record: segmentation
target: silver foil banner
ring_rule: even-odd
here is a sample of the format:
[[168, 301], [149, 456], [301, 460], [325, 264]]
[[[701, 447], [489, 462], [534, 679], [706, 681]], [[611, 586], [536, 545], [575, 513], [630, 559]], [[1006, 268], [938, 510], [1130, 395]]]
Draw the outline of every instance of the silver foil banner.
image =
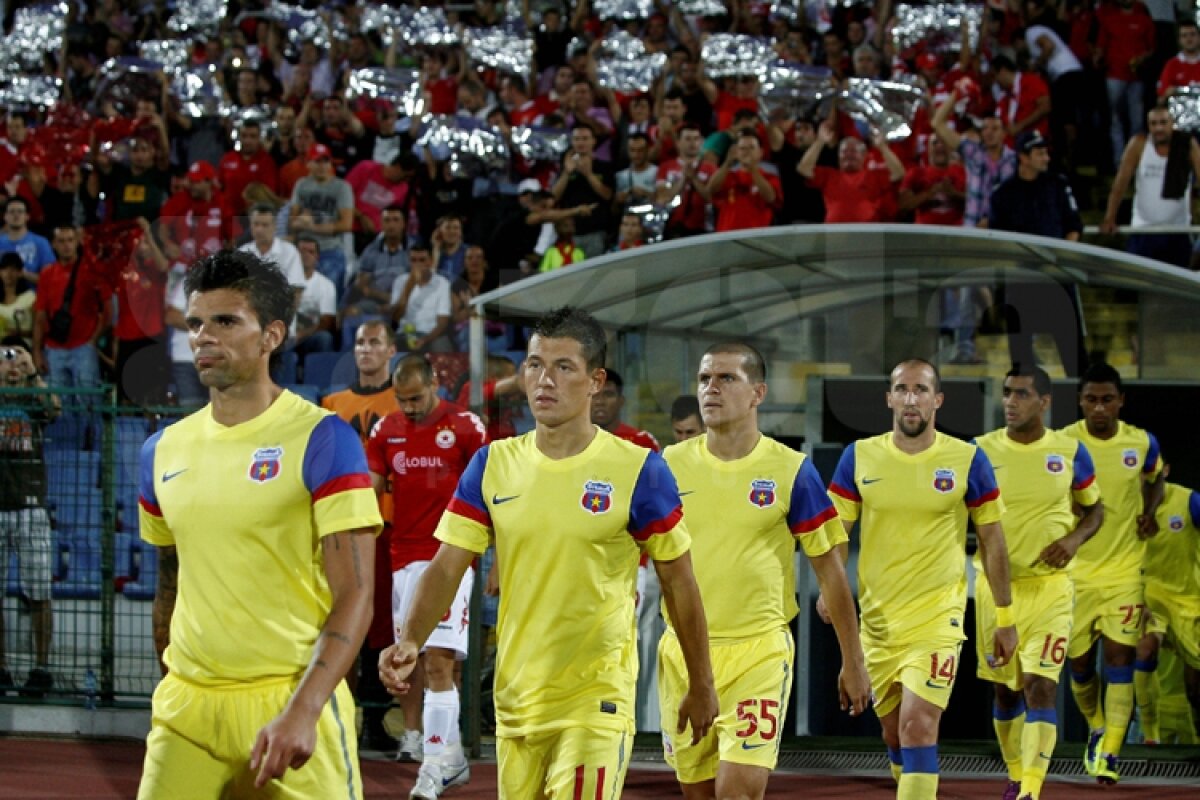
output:
[[385, 46], [391, 46], [393, 32], [399, 31], [409, 24], [412, 14], [412, 9], [407, 6], [396, 7], [368, 4], [362, 6], [359, 15], [359, 30], [365, 34], [374, 31], [378, 32]]
[[444, 11], [440, 8], [420, 7], [413, 13], [401, 32], [404, 41], [411, 46], [449, 46], [461, 44], [460, 33], [449, 25]]
[[188, 42], [183, 40], [148, 40], [140, 43], [138, 53], [141, 58], [158, 63], [169, 74], [174, 74], [187, 68], [190, 64], [191, 53]]
[[1200, 87], [1175, 87], [1173, 93], [1167, 100], [1168, 109], [1174, 121], [1175, 128], [1191, 133], [1200, 132]]
[[592, 4], [592, 11], [602, 20], [612, 19], [625, 20], [640, 20], [649, 18], [655, 11], [653, 0], [594, 0]]
[[136, 110], [136, 101], [144, 99], [158, 99], [161, 95], [161, 81], [162, 65], [155, 61], [133, 57], [121, 57], [107, 60], [99, 69], [99, 79], [92, 104], [99, 116], [106, 116], [109, 110], [121, 116], [132, 117]]
[[980, 28], [984, 9], [983, 5], [956, 3], [936, 3], [919, 6], [901, 3], [896, 9], [896, 22], [892, 29], [892, 39], [898, 53], [903, 57], [909, 57], [919, 47], [928, 52], [957, 52], [961, 49], [963, 25], [968, 27], [969, 45], [974, 51], [978, 45]]
[[[849, 114], [855, 121], [866, 124], [882, 132], [888, 141], [900, 141], [912, 134], [910, 123], [923, 96], [923, 91], [905, 83], [858, 78], [850, 78], [846, 89], [836, 93], [839, 109]], [[822, 116], [828, 116], [829, 105], [833, 98], [832, 94], [822, 98]]]
[[240, 131], [243, 124], [253, 121], [259, 124], [262, 139], [264, 143], [277, 138], [277, 127], [272, 109], [264, 104], [233, 109], [229, 116], [233, 124], [232, 131], [232, 137], [235, 150], [241, 150]]
[[449, 160], [451, 173], [454, 177], [471, 177], [506, 171], [509, 164], [509, 152], [503, 138], [495, 129], [479, 127], [477, 121], [469, 117], [434, 116], [424, 122], [422, 132], [415, 144], [419, 147], [429, 149], [436, 160]]
[[766, 116], [781, 110], [790, 117], [797, 118], [810, 116], [822, 100], [839, 91], [831, 82], [833, 72], [827, 67], [796, 65], [779, 60], [771, 64], [762, 80], [760, 91], [760, 107]]
[[648, 91], [665, 66], [668, 58], [666, 53], [647, 54], [641, 40], [624, 31], [617, 31], [603, 40], [596, 54], [596, 67], [597, 81], [601, 87], [627, 93]]
[[235, 19], [235, 25], [240, 24], [244, 19], [253, 18], [267, 19], [278, 23], [286, 32], [288, 43], [293, 48], [298, 48], [303, 43], [311, 41], [321, 50], [329, 47], [335, 32], [345, 35], [345, 25], [340, 16], [335, 14], [333, 18], [336, 31], [332, 32], [325, 18], [317, 11], [306, 9], [300, 6], [275, 2], [262, 10], [243, 12]]
[[530, 162], [560, 161], [570, 147], [570, 132], [563, 129], [526, 126], [514, 126], [511, 131], [510, 144], [513, 153]]
[[178, 72], [173, 76], [170, 86], [170, 94], [180, 102], [179, 114], [195, 119], [206, 117], [228, 116], [232, 111], [217, 81], [217, 67], [211, 64]]
[[196, 38], [210, 37], [217, 33], [221, 22], [227, 14], [227, 0], [177, 0], [174, 13], [167, 21], [168, 29], [181, 35]]
[[467, 51], [473, 63], [486, 66], [496, 70], [522, 76], [530, 74], [532, 68], [533, 50], [533, 41], [531, 36], [515, 33], [502, 27], [466, 29], [465, 34]]
[[714, 78], [746, 75], [763, 76], [767, 71], [768, 65], [775, 60], [776, 55], [768, 39], [739, 34], [714, 34], [704, 41], [702, 52], [702, 58], [706, 75]]
[[43, 110], [51, 108], [61, 99], [61, 81], [56, 77], [45, 75], [12, 75], [0, 78], [0, 107], [8, 110], [21, 111]]
[[66, 3], [48, 3], [19, 8], [15, 12], [12, 31], [4, 40], [1, 50], [4, 61], [0, 68], [9, 73], [20, 72], [35, 74], [43, 72], [45, 66], [44, 57], [47, 53], [58, 54], [62, 47], [69, 7]]
[[676, 4], [681, 14], [686, 16], [717, 17], [727, 16], [729, 12], [722, 0], [677, 0]]
[[401, 116], [409, 118], [421, 118], [425, 113], [423, 93], [419, 70], [411, 68], [366, 68], [353, 71], [349, 79], [349, 91], [356, 96], [394, 101]]

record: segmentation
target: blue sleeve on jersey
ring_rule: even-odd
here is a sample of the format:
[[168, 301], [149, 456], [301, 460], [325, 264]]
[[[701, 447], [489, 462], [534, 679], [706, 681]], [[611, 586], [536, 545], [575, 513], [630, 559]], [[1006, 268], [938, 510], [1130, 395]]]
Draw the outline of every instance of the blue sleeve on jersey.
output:
[[359, 436], [348, 424], [335, 415], [331, 414], [321, 419], [310, 433], [303, 460], [302, 473], [304, 483], [315, 501], [342, 491], [371, 487], [365, 456]]
[[965, 500], [968, 506], [974, 508], [996, 499], [1000, 494], [992, 466], [986, 454], [982, 448], [977, 447], [969, 470], [967, 490]]
[[855, 444], [853, 443], [846, 447], [840, 458], [832, 480], [829, 486], [829, 490], [849, 500], [856, 502], [861, 502], [861, 497], [857, 489], [855, 478], [856, 465]]
[[486, 445], [475, 452], [460, 478], [447, 510], [491, 528], [492, 524], [486, 500], [483, 494], [482, 485], [489, 455], [490, 445]]
[[1142, 470], [1143, 474], [1149, 474], [1154, 472], [1158, 469], [1158, 465], [1160, 454], [1160, 449], [1156, 437], [1147, 431], [1148, 443], [1148, 447], [1144, 465]]
[[793, 483], [787, 521], [790, 531], [795, 534], [807, 533], [818, 528], [828, 520], [836, 517], [837, 513], [811, 460], [804, 459]]
[[1094, 464], [1089, 452], [1083, 442], [1078, 442], [1073, 463], [1074, 477], [1072, 489], [1076, 491], [1085, 489], [1095, 481], [1095, 473]]
[[161, 511], [159, 507], [154, 486], [154, 470], [156, 449], [163, 432], [160, 430], [148, 438], [142, 446], [140, 457], [139, 472], [139, 487], [140, 503], [148, 512], [161, 517]]
[[1192, 491], [1189, 498], [1188, 506], [1193, 526], [1200, 528], [1200, 492]]
[[654, 534], [667, 532], [673, 529], [682, 517], [681, 503], [676, 481], [666, 462], [658, 452], [648, 450], [632, 494], [628, 531], [639, 541], [644, 541]]

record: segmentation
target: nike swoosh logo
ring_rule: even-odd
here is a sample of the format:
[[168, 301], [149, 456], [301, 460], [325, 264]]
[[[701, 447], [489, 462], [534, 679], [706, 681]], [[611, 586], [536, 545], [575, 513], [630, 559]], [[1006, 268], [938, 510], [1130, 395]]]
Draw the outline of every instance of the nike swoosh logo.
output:
[[996, 471], [1005, 468], [1005, 465], [1000, 464], [1002, 465], [993, 465], [993, 470]]
[[936, 683], [929, 679], [927, 679], [926, 684], [927, 687], [942, 690], [943, 690], [949, 687], [942, 685]]
[[685, 491], [679, 492], [679, 496], [681, 497], [695, 493], [695, 490], [688, 490], [690, 491]]
[[1039, 661], [1039, 668], [1056, 668], [1061, 666], [1052, 662], [1051, 662]]
[[752, 745], [747, 742], [742, 742], [742, 750], [751, 750], [760, 748], [766, 746], [767, 743], [761, 743]]
[[863, 485], [869, 485], [883, 480], [883, 478], [876, 478], [872, 479], [864, 478], [862, 481]]
[[173, 472], [168, 473], [164, 472], [161, 479], [164, 484], [181, 474], [187, 471], [187, 468], [185, 468], [180, 470]]
[[512, 500], [517, 499], [521, 495], [516, 495], [504, 497], [500, 497], [496, 495], [493, 495], [492, 504], [494, 505], [498, 505], [506, 503]]
[[1039, 757], [1048, 761], [1051, 760], [1051, 756], [1046, 754], [1042, 752], [1039, 752]]

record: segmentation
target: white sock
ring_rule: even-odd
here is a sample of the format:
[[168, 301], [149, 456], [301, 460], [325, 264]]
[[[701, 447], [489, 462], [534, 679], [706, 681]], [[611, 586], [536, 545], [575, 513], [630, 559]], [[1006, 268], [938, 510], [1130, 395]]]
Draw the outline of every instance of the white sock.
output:
[[450, 745], [452, 751], [460, 751], [459, 712], [460, 706], [459, 695], [456, 687], [447, 691], [437, 692], [429, 690], [425, 692], [423, 717], [424, 729], [424, 752], [425, 760], [440, 759]]

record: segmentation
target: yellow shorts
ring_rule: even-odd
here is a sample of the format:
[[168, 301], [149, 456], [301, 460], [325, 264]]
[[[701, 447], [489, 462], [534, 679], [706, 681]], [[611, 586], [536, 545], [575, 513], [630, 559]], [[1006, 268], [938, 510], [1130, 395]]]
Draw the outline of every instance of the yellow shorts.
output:
[[1144, 594], [1142, 582], [1140, 578], [1129, 582], [1111, 586], [1095, 586], [1075, 585], [1075, 602], [1072, 627], [1067, 656], [1074, 658], [1085, 655], [1100, 636], [1110, 641], [1129, 646], [1136, 646], [1143, 629]]
[[943, 710], [947, 707], [957, 672], [962, 641], [960, 637], [939, 639], [932, 637], [918, 643], [894, 646], [863, 639], [865, 661], [875, 699], [874, 708], [878, 717], [885, 717], [899, 707], [902, 696], [902, 688], [907, 688], [915, 694]]
[[658, 684], [665, 760], [674, 768], [680, 783], [690, 784], [715, 779], [720, 761], [774, 769], [777, 762], [781, 735], [790, 695], [795, 654], [791, 634], [785, 627], [762, 636], [711, 645], [710, 650], [720, 712], [711, 729], [697, 745], [691, 745], [691, 727], [681, 734], [675, 730], [679, 706], [689, 686], [686, 667], [677, 638], [669, 632], [660, 639], [658, 657]]
[[1163, 597], [1148, 588], [1145, 594], [1148, 617], [1146, 625], [1146, 632], [1160, 634], [1167, 645], [1176, 651], [1183, 663], [1193, 668], [1200, 669], [1200, 603], [1194, 600]]
[[578, 798], [613, 800], [621, 796], [633, 744], [634, 732], [632, 722], [627, 730], [612, 730], [572, 727], [522, 736], [500, 736], [496, 737], [499, 800], [527, 800], [532, 797], [548, 800], [574, 800]]
[[288, 769], [283, 778], [271, 781], [260, 791], [253, 788], [256, 775], [249, 769], [249, 758], [259, 730], [281, 713], [294, 691], [299, 679], [258, 682], [229, 688], [202, 687], [168, 674], [156, 689], [152, 703], [152, 721], [138, 796], [139, 800], [158, 800], [252, 796], [301, 800], [307, 798], [363, 798], [356, 743], [354, 698], [342, 681], [318, 718], [316, 747], [309, 761], [299, 769]]
[[976, 646], [978, 658], [977, 674], [980, 679], [1002, 684], [1015, 691], [1023, 689], [1023, 675], [1036, 675], [1057, 682], [1065, 662], [1073, 615], [1073, 585], [1068, 575], [1061, 574], [1018, 579], [1011, 582], [1012, 608], [1019, 639], [1018, 651], [1015, 658], [1002, 668], [989, 667], [988, 662], [996, 628], [994, 599], [987, 581], [981, 574], [976, 581]]

